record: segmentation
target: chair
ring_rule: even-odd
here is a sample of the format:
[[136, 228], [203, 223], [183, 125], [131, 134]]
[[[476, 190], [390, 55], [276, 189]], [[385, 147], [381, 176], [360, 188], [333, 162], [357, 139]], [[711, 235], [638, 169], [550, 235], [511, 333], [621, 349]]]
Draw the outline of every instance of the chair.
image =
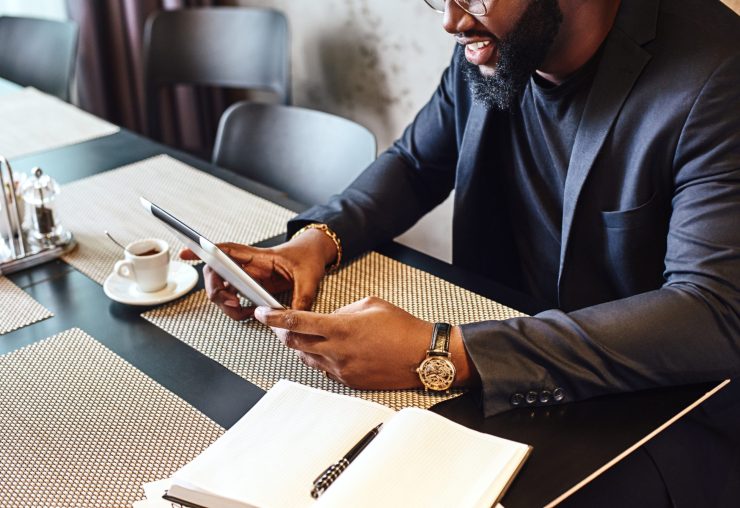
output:
[[344, 118], [326, 113], [297, 107], [249, 102], [239, 102], [227, 109], [220, 119], [213, 155], [213, 163], [285, 192], [293, 199], [308, 205], [325, 203], [331, 195], [341, 191], [353, 181], [355, 177], [376, 158], [376, 143], [374, 135], [365, 127]]
[[154, 12], [147, 20], [144, 35], [144, 66], [147, 119], [150, 135], [160, 139], [159, 90], [162, 85], [187, 84], [270, 91], [276, 94], [280, 103], [290, 103], [290, 69], [288, 24], [285, 15], [275, 10], [269, 9], [230, 7], [196, 8]]
[[23, 86], [31, 86], [67, 101], [70, 96], [70, 86], [73, 78], [78, 41], [78, 25], [71, 21], [60, 21], [32, 18], [1, 16], [0, 24], [0, 76]]

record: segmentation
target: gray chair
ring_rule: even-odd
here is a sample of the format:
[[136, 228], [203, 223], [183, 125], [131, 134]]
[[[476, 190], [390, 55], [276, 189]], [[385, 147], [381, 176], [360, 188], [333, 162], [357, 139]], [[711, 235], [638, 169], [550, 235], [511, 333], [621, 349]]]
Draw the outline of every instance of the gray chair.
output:
[[78, 41], [78, 25], [71, 21], [60, 21], [32, 18], [1, 16], [0, 22], [0, 77], [24, 86], [31, 86], [67, 101], [70, 96], [70, 87], [73, 78]]
[[249, 102], [240, 102], [233, 105], [221, 116], [213, 156], [215, 164], [282, 191], [294, 200], [310, 205], [326, 202], [331, 195], [340, 192], [352, 182], [376, 157], [376, 139], [368, 129], [348, 119], [322, 112], [297, 107]]
[[161, 139], [159, 92], [162, 85], [186, 84], [257, 90], [273, 92], [281, 103], [290, 103], [290, 78], [289, 35], [287, 21], [283, 13], [270, 9], [231, 7], [213, 7], [154, 12], [147, 20], [144, 35], [144, 72], [148, 129], [152, 137]]

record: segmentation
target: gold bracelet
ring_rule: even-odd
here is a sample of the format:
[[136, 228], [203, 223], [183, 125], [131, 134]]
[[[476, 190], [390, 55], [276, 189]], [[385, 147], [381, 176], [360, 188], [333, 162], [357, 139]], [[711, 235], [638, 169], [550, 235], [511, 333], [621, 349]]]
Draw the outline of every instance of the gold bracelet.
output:
[[312, 223], [303, 227], [292, 235], [291, 240], [295, 238], [304, 232], [310, 229], [314, 229], [322, 231], [325, 234], [333, 241], [336, 247], [337, 253], [335, 262], [326, 268], [327, 273], [335, 270], [339, 268], [341, 262], [343, 250], [342, 249], [341, 241], [334, 231], [329, 228], [326, 224], [320, 223]]

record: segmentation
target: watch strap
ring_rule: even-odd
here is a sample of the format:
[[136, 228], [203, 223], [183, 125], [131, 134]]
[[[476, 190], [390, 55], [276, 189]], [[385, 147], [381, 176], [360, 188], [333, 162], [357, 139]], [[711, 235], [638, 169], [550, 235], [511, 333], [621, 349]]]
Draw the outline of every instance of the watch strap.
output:
[[430, 348], [428, 351], [428, 355], [435, 356], [449, 356], [449, 347], [451, 327], [450, 323], [437, 322], [434, 326]]

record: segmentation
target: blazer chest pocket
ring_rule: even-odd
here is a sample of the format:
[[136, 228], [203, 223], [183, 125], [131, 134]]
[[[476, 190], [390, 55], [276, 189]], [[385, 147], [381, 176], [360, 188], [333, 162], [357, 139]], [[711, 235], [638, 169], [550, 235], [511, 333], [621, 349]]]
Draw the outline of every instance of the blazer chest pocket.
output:
[[613, 211], [602, 211], [604, 246], [608, 264], [607, 269], [618, 292], [623, 297], [659, 288], [663, 282], [664, 263], [668, 226], [668, 213], [662, 206], [658, 194], [654, 193], [648, 201], [635, 208]]
[[601, 212], [604, 225], [609, 229], [630, 229], [637, 228], [650, 222], [658, 220], [659, 210], [659, 201], [657, 193], [653, 193], [653, 195], [644, 203], [634, 208], [625, 210], [605, 211]]

